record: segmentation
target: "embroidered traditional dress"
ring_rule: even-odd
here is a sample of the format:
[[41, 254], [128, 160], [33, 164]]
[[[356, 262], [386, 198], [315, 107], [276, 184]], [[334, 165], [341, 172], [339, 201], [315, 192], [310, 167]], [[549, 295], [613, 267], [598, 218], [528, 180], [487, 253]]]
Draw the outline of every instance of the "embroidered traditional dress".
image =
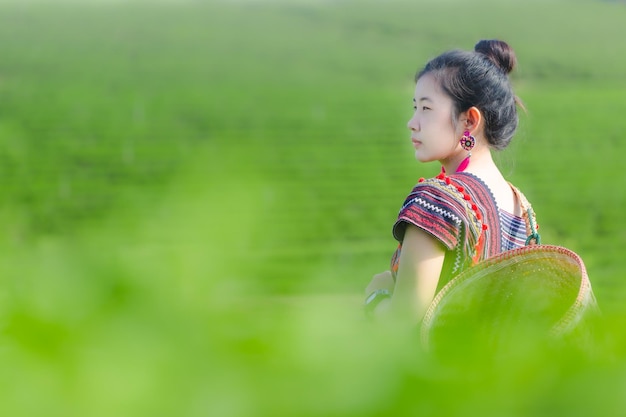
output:
[[500, 209], [493, 195], [487, 185], [478, 177], [470, 173], [460, 172], [449, 176], [441, 174], [434, 178], [420, 181], [409, 194], [401, 208], [396, 222], [393, 227], [393, 235], [400, 243], [392, 258], [391, 267], [394, 278], [397, 272], [402, 243], [407, 224], [412, 224], [435, 237], [446, 249], [445, 261], [438, 285], [438, 289], [442, 288], [449, 280], [469, 266], [502, 252], [524, 246], [528, 234], [525, 219]]

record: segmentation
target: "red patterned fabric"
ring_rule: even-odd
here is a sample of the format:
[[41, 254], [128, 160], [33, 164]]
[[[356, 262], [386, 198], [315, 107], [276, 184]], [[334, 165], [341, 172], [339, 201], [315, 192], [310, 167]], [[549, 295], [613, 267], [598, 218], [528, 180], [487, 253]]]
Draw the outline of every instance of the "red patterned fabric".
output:
[[391, 267], [394, 277], [397, 271], [402, 242], [407, 225], [411, 224], [430, 234], [447, 249], [446, 260], [442, 274], [445, 278], [440, 285], [471, 265], [507, 250], [522, 246], [526, 238], [526, 231], [523, 219], [499, 210], [494, 197], [485, 183], [473, 174], [461, 172], [448, 176], [441, 175], [418, 183], [404, 201], [392, 230], [394, 238], [400, 243], [392, 258]]

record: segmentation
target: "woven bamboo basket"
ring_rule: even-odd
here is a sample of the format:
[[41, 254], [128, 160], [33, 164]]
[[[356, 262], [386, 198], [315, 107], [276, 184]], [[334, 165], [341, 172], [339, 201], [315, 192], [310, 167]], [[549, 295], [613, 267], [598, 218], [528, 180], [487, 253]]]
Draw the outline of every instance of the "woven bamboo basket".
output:
[[563, 247], [547, 245], [531, 245], [502, 253], [465, 270], [440, 290], [427, 310], [421, 326], [421, 341], [426, 350], [452, 343], [473, 343], [478, 340], [484, 345], [494, 347], [521, 335], [559, 337], [573, 332], [583, 322], [586, 315], [593, 311], [597, 313], [597, 305], [583, 261], [576, 253]]

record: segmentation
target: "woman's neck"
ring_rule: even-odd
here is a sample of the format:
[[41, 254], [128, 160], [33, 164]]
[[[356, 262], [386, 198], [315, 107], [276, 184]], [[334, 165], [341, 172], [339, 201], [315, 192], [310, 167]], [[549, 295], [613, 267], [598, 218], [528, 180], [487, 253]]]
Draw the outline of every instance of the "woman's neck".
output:
[[479, 176], [494, 172], [494, 169], [499, 171], [492, 158], [491, 153], [487, 148], [486, 149], [473, 151], [471, 156], [469, 157], [469, 161], [464, 161], [468, 156], [467, 152], [460, 153], [446, 160], [440, 161], [443, 169], [448, 175], [461, 171], [475, 174]]

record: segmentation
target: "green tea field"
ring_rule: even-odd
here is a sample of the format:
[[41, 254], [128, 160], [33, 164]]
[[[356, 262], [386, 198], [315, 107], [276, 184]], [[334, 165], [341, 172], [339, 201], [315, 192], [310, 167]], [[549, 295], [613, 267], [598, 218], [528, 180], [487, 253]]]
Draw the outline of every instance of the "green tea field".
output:
[[[626, 294], [626, 174], [626, 2], [593, 0], [414, 0], [395, 0], [71, 1], [2, 0], [0, 8], [0, 252], [0, 415], [64, 417], [138, 416], [215, 417], [282, 416], [616, 416], [626, 414], [626, 334], [623, 330]], [[395, 328], [373, 326], [362, 318], [362, 292], [372, 275], [386, 269], [396, 245], [390, 231], [400, 204], [419, 177], [437, 175], [440, 166], [415, 162], [406, 123], [412, 113], [413, 75], [429, 59], [450, 48], [471, 49], [479, 39], [503, 38], [515, 49], [520, 64], [510, 77], [526, 108], [511, 147], [496, 156], [501, 170], [533, 201], [544, 243], [569, 247], [584, 259], [602, 315], [588, 354], [575, 349], [553, 350], [524, 345], [495, 366], [466, 359], [461, 345], [454, 366], [447, 366], [420, 351], [414, 336]]]

